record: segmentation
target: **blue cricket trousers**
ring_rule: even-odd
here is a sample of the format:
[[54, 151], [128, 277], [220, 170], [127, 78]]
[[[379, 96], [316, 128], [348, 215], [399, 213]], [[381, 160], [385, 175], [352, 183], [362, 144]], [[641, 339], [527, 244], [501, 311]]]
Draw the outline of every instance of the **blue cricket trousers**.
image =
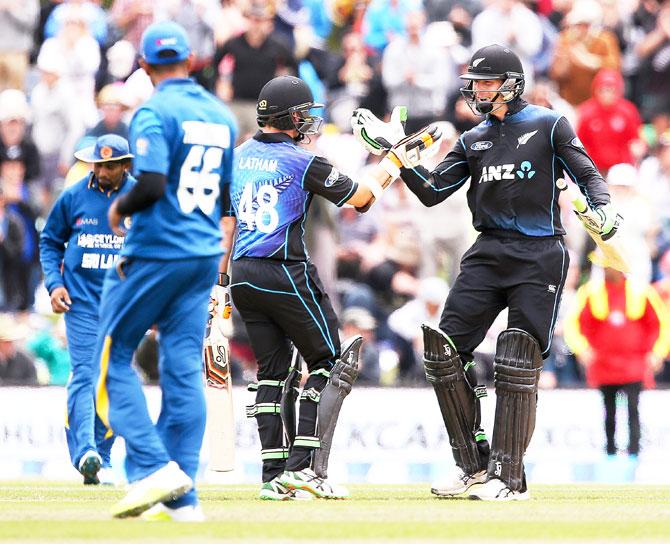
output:
[[110, 454], [114, 438], [105, 439], [106, 427], [96, 415], [94, 406], [95, 392], [95, 385], [98, 379], [99, 367], [95, 358], [96, 338], [98, 334], [98, 316], [93, 309], [76, 309], [76, 304], [65, 316], [67, 340], [71, 363], [71, 375], [67, 385], [67, 409], [66, 438], [72, 463], [77, 469], [82, 456], [89, 450], [96, 450], [102, 456], [103, 466], [110, 466]]
[[[101, 369], [97, 392], [97, 408], [99, 416], [108, 428], [126, 440], [126, 470], [129, 482], [142, 479], [173, 460], [195, 481], [206, 419], [202, 362], [202, 349], [209, 294], [215, 282], [220, 256], [213, 256], [171, 261], [130, 257], [118, 267], [109, 270], [104, 281], [100, 313], [100, 330], [97, 354]], [[155, 323], [160, 333], [159, 369], [162, 400], [160, 415], [155, 426], [150, 418], [139, 377], [131, 365], [132, 355], [146, 331]], [[169, 505], [174, 508], [197, 503], [196, 489]]]

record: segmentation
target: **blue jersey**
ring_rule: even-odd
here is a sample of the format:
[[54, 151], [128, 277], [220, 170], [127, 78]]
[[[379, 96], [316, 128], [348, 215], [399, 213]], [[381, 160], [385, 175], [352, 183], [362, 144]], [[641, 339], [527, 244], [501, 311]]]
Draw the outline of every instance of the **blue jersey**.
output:
[[151, 206], [134, 214], [122, 255], [167, 260], [211, 256], [221, 253], [220, 219], [221, 215], [220, 198], [223, 187], [230, 182], [232, 167], [232, 153], [237, 131], [234, 120], [227, 107], [191, 79], [168, 79], [158, 85], [154, 94], [134, 115], [130, 128], [130, 144], [134, 155], [133, 166], [136, 177], [142, 172], [151, 172], [165, 175], [167, 179], [166, 191], [162, 198]]
[[73, 308], [84, 309], [97, 313], [104, 278], [106, 270], [114, 266], [123, 245], [123, 238], [114, 234], [108, 224], [107, 213], [112, 202], [116, 197], [129, 192], [136, 180], [128, 175], [117, 191], [102, 191], [92, 173], [65, 190], [54, 204], [40, 237], [40, 257], [45, 279], [45, 285], [50, 294], [55, 287], [66, 286], [73, 303]]
[[228, 213], [236, 217], [238, 230], [233, 256], [234, 260], [244, 257], [255, 257], [295, 261], [305, 261], [308, 257], [304, 242], [305, 218], [314, 194], [319, 194], [341, 207], [356, 191], [357, 184], [337, 171], [327, 160], [316, 156], [305, 149], [298, 147], [288, 135], [281, 133], [260, 133], [236, 148], [233, 180], [229, 188], [230, 209]]

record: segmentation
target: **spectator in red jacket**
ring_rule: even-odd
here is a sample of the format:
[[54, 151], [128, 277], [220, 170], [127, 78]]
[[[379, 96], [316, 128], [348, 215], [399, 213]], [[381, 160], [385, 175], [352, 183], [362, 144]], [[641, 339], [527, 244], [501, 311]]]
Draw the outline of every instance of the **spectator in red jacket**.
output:
[[641, 119], [636, 106], [631, 102], [623, 98], [624, 90], [624, 82], [620, 72], [610, 69], [601, 69], [595, 77], [592, 86], [593, 96], [582, 104], [578, 110], [577, 134], [589, 154], [604, 176], [613, 164], [624, 163], [636, 164], [635, 158], [631, 147], [639, 138]]
[[639, 453], [640, 430], [638, 407], [639, 397], [643, 384], [653, 386], [653, 373], [659, 370], [670, 348], [670, 321], [667, 308], [656, 291], [649, 285], [627, 280], [622, 273], [612, 269], [605, 269], [604, 279], [592, 279], [577, 291], [575, 306], [564, 324], [564, 340], [586, 368], [587, 384], [600, 389], [603, 395], [605, 407], [605, 426], [607, 441], [607, 454], [616, 455], [615, 434], [616, 394], [620, 389], [627, 395], [628, 405], [629, 438], [628, 453], [633, 456]]

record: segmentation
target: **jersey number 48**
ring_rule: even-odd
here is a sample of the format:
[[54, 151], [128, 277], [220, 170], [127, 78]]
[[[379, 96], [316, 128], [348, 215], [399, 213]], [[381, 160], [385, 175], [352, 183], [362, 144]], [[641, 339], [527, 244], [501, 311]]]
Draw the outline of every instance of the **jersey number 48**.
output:
[[237, 214], [239, 221], [246, 223], [246, 230], [257, 230], [263, 233], [271, 233], [277, 228], [279, 221], [279, 215], [275, 207], [278, 201], [278, 193], [275, 187], [271, 185], [261, 185], [258, 189], [254, 197], [253, 190], [255, 186], [251, 183], [247, 183], [244, 188], [240, 199], [239, 208]]

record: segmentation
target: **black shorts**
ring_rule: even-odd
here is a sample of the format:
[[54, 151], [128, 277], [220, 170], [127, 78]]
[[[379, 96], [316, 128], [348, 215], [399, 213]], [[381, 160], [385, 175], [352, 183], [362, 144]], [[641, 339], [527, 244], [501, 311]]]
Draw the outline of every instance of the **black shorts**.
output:
[[463, 256], [460, 271], [448, 296], [439, 327], [451, 337], [464, 360], [469, 361], [473, 359], [473, 352], [482, 341], [496, 317], [504, 308], [509, 307], [508, 327], [522, 329], [536, 338], [540, 345], [543, 358], [548, 357], [562, 292], [569, 264], [569, 256], [561, 237], [530, 238], [520, 235], [481, 234], [473, 245]]
[[290, 340], [298, 349], [310, 371], [320, 368], [330, 369], [340, 354], [340, 344], [337, 319], [328, 296], [324, 290], [315, 267], [309, 262], [292, 262], [250, 258], [242, 258], [233, 262], [231, 273], [232, 278], [231, 291], [232, 299], [245, 324], [252, 348], [259, 365], [258, 379], [272, 379], [281, 380], [286, 377], [291, 357]]

